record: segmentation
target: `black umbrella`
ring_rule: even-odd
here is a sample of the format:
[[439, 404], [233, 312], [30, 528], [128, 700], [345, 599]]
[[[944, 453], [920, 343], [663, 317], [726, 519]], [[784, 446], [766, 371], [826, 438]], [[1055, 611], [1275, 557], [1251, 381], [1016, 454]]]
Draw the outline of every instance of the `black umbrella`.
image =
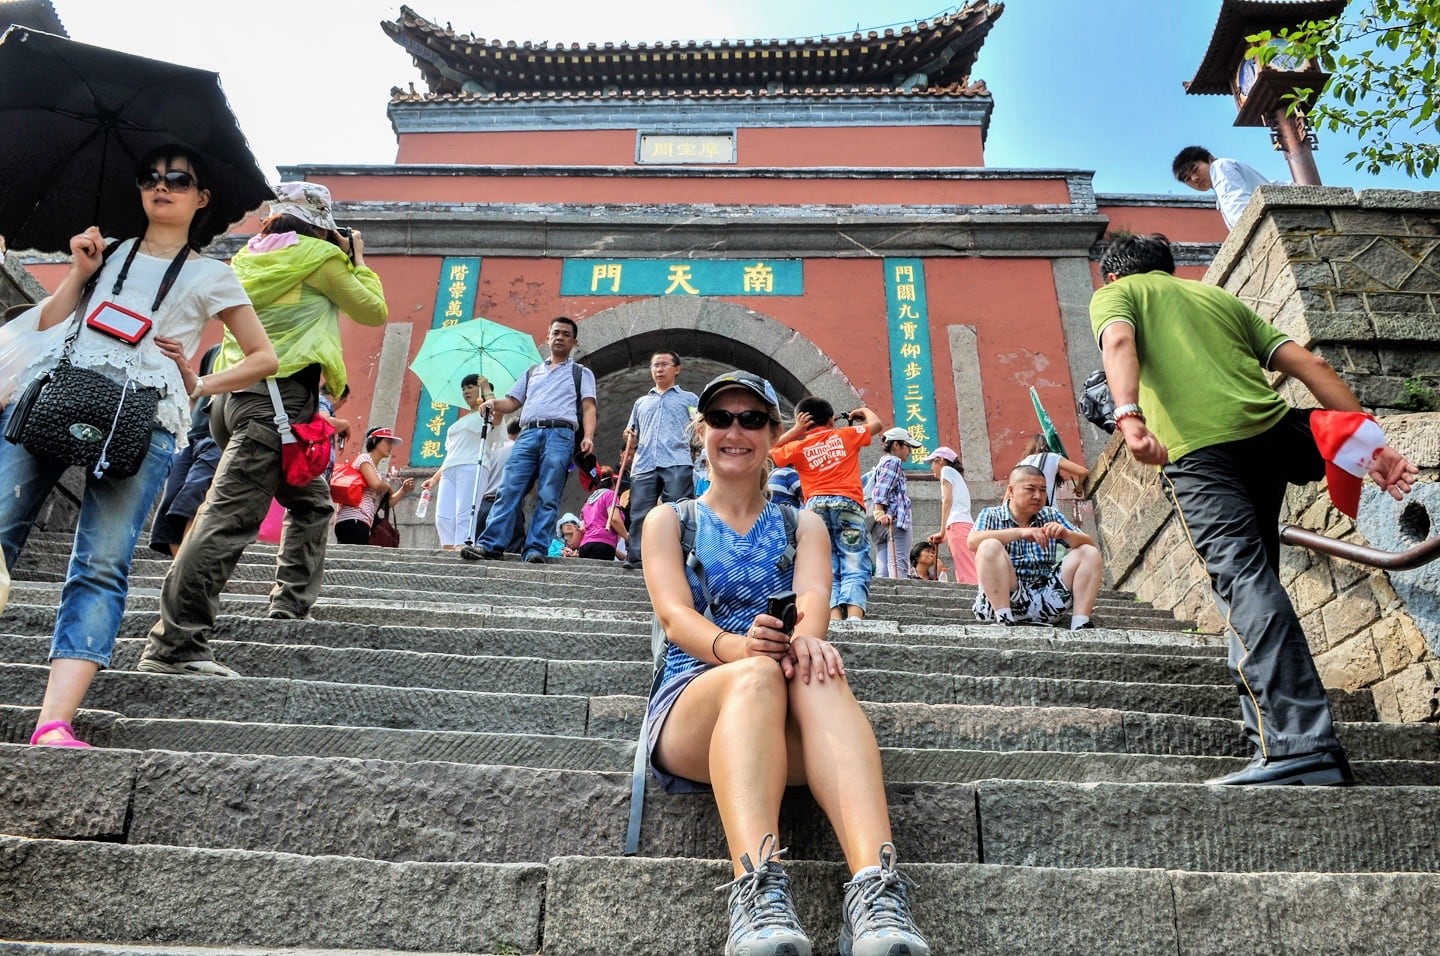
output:
[[10, 248], [68, 252], [70, 237], [94, 224], [108, 237], [122, 238], [142, 234], [147, 224], [135, 183], [136, 164], [151, 148], [171, 143], [183, 144], [198, 153], [208, 167], [212, 195], [206, 228], [195, 237], [205, 243], [273, 196], [223, 93], [217, 74], [85, 44], [15, 25], [0, 38], [0, 231]]

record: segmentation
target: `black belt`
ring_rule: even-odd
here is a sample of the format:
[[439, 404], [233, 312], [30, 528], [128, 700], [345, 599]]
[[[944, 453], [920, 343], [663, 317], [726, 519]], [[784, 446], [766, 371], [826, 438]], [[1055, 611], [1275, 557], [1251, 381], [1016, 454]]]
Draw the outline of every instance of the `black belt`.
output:
[[547, 419], [528, 422], [523, 424], [523, 429], [538, 428], [563, 428], [574, 432], [575, 426], [573, 423], [563, 420]]

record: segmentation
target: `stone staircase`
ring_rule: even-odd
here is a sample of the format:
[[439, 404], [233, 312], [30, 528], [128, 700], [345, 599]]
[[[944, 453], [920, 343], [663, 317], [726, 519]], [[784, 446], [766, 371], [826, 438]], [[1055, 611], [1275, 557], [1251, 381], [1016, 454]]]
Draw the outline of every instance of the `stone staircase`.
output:
[[[35, 534], [19, 567], [0, 635], [0, 934], [0, 954], [432, 953], [659, 954], [719, 953], [729, 866], [710, 797], [650, 795], [639, 858], [622, 857], [633, 750], [649, 680], [649, 610], [640, 576], [597, 562], [469, 564], [439, 552], [332, 547], [324, 597], [308, 621], [263, 620], [274, 549], [252, 547], [223, 600], [216, 655], [248, 676], [226, 681], [134, 673], [166, 564], [140, 552], [113, 668], [96, 681], [76, 729], [100, 749], [80, 752], [25, 747], [47, 676], [44, 662], [69, 540]], [[1094, 632], [970, 624], [971, 587], [877, 580], [870, 620], [832, 631], [882, 746], [896, 838], [920, 923], [938, 954], [1375, 953], [1429, 948], [1440, 906], [1440, 736], [1435, 725], [1380, 725], [1367, 694], [1331, 695], [1361, 787], [1345, 790], [1208, 788], [1200, 782], [1246, 761], [1221, 641], [1115, 592], [1103, 594]], [[781, 821], [802, 918], [820, 953], [836, 951], [842, 869], [838, 848], [806, 792], [789, 792]]]

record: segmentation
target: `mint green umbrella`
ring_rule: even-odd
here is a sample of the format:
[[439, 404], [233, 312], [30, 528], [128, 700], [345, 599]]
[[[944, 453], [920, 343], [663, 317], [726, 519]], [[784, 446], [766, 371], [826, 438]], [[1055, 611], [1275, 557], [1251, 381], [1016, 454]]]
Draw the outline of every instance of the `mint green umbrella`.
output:
[[428, 331], [417, 355], [409, 367], [424, 385], [433, 401], [464, 408], [465, 404], [461, 389], [461, 380], [471, 373], [481, 375], [491, 383], [496, 395], [503, 395], [529, 367], [541, 361], [540, 353], [530, 335], [481, 317]]
[[1029, 390], [1030, 395], [1040, 426], [1048, 447], [1051, 452], [1068, 458], [1068, 454], [1048, 413], [1041, 402], [1036, 389], [1032, 386]]

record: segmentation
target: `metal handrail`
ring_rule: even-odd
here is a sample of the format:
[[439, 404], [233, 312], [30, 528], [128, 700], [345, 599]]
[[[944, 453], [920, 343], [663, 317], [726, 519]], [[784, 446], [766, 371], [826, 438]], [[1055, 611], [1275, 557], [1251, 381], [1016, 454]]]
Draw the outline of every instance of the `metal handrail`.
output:
[[1280, 541], [1284, 544], [1305, 547], [1312, 550], [1357, 563], [1386, 570], [1406, 570], [1417, 567], [1440, 557], [1440, 536], [1432, 537], [1402, 552], [1392, 552], [1339, 540], [1291, 525], [1284, 525], [1280, 532]]

